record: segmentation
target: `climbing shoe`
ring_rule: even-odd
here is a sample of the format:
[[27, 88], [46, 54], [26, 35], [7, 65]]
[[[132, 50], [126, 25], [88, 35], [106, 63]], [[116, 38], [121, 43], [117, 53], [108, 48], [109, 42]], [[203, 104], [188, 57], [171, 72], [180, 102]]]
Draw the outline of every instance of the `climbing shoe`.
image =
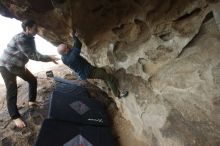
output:
[[129, 91], [128, 93], [128, 91], [124, 91], [120, 92], [119, 98], [122, 98], [128, 96]]

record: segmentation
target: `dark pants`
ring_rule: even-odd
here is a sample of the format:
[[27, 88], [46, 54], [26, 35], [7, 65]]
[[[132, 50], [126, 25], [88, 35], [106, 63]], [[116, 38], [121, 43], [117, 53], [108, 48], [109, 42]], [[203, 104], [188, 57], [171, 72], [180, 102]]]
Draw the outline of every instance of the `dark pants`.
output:
[[7, 106], [9, 113], [12, 119], [15, 119], [20, 117], [20, 115], [17, 108], [17, 87], [16, 76], [18, 76], [29, 83], [29, 101], [34, 101], [36, 100], [37, 86], [37, 80], [31, 72], [27, 69], [26, 69], [22, 72], [20, 74], [16, 75], [10, 72], [4, 67], [1, 66], [0, 69], [1, 74], [4, 80], [7, 92], [6, 94]]
[[114, 95], [114, 96], [119, 97], [119, 93], [120, 93], [118, 89], [118, 85], [117, 87], [118, 82], [116, 78], [112, 75], [107, 73], [105, 69], [101, 68], [99, 68], [95, 67], [92, 71], [89, 76], [90, 79], [101, 79], [105, 81], [110, 89], [111, 89]]

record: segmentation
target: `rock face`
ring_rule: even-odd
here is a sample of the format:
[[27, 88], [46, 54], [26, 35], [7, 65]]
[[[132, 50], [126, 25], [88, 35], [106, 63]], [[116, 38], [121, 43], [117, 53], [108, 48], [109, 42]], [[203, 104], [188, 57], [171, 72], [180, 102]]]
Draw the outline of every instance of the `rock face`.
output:
[[[7, 17], [13, 17], [20, 20], [27, 18], [32, 18], [36, 20], [40, 26], [40, 30], [39, 34], [52, 43], [56, 45], [63, 41], [71, 43], [68, 33], [73, 29], [77, 29], [81, 34], [81, 38], [84, 43], [83, 54], [93, 65], [105, 67], [119, 79], [120, 89], [129, 90], [129, 97], [122, 99], [115, 99], [116, 104], [124, 118], [129, 121], [133, 128], [131, 132], [134, 138], [148, 145], [155, 146], [169, 146], [173, 145], [178, 146], [215, 146], [220, 145], [220, 47], [220, 2], [217, 0], [187, 0], [183, 1], [179, 0], [174, 1], [172, 0], [165, 1], [155, 0], [98, 0], [94, 1], [84, 0], [16, 0], [0, 0], [0, 13]], [[125, 145], [122, 141], [120, 145]], [[133, 146], [135, 143], [129, 143]]]

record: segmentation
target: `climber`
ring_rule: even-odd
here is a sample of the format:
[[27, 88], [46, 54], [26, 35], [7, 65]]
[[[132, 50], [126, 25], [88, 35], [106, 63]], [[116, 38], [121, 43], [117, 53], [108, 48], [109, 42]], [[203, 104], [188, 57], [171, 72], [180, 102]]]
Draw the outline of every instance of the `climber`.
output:
[[34, 37], [37, 33], [37, 25], [35, 21], [29, 19], [22, 22], [22, 24], [23, 32], [19, 33], [13, 37], [11, 41], [8, 43], [7, 47], [3, 52], [3, 53], [0, 58], [0, 71], [4, 81], [7, 90], [6, 97], [8, 111], [10, 116], [18, 128], [22, 128], [27, 127], [25, 123], [22, 119], [17, 107], [17, 88], [16, 77], [18, 76], [29, 83], [29, 100], [28, 104], [29, 106], [33, 106], [38, 104], [38, 102], [36, 102], [37, 86], [37, 80], [35, 76], [25, 67], [26, 64], [29, 60], [30, 59], [38, 61], [48, 62], [52, 61], [56, 64], [58, 59], [53, 55], [43, 55], [39, 53], [36, 49], [35, 44]]
[[124, 97], [128, 95], [128, 91], [126, 91], [120, 92], [117, 86], [117, 79], [112, 75], [107, 73], [105, 69], [96, 67], [91, 65], [87, 60], [80, 55], [82, 44], [78, 38], [79, 33], [77, 32], [72, 32], [74, 33], [70, 33], [70, 35], [73, 39], [73, 47], [72, 47], [67, 44], [60, 44], [57, 48], [58, 53], [63, 56], [61, 58], [63, 62], [63, 63], [76, 72], [78, 75], [82, 80], [89, 79], [101, 79], [105, 81], [115, 96], [119, 98]]

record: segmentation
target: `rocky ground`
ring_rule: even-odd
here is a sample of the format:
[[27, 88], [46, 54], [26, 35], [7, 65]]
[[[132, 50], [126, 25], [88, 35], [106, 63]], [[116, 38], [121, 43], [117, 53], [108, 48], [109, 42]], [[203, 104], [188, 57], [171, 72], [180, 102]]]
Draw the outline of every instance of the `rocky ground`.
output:
[[[27, 105], [28, 89], [28, 84], [22, 80], [18, 80], [18, 104], [19, 110], [25, 120], [27, 124], [27, 127], [23, 129], [16, 128], [14, 124], [11, 120], [9, 116], [6, 108], [5, 93], [5, 88], [2, 84], [0, 87], [0, 131], [0, 146], [32, 146], [34, 145], [42, 123], [45, 118], [47, 118], [48, 109], [49, 103], [49, 98], [50, 94], [53, 89], [55, 82], [50, 78], [46, 78], [45, 72], [41, 72], [36, 74], [38, 81], [38, 91], [37, 100], [42, 102], [43, 104], [42, 106], [29, 108]], [[145, 144], [135, 139], [131, 134], [132, 128], [130, 123], [123, 118], [118, 109], [115, 103], [105, 92], [93, 84], [97, 84], [102, 85], [97, 82], [91, 80], [92, 84], [90, 82], [77, 80], [77, 78], [72, 75], [70, 70], [65, 67], [61, 65], [61, 66], [52, 69], [55, 75], [66, 78], [66, 79], [73, 80], [88, 88], [88, 90], [92, 97], [95, 98], [101, 102], [106, 106], [111, 117], [113, 122], [112, 128], [119, 143], [119, 145], [123, 145], [132, 146], [134, 145], [139, 146], [145, 146]], [[105, 84], [101, 88], [106, 89]]]

